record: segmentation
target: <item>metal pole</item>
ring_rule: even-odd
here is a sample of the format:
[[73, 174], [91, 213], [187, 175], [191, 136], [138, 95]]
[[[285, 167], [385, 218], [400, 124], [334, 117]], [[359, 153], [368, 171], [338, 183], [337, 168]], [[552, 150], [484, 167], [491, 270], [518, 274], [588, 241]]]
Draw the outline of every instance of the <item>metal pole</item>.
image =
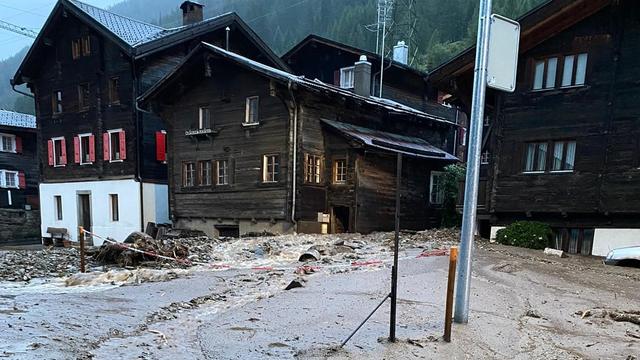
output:
[[349, 336], [349, 337], [344, 340], [341, 344], [340, 347], [344, 347], [344, 346], [356, 333], [371, 317], [383, 304], [383, 303], [392, 295], [388, 294], [382, 300], [374, 309], [359, 325]]
[[85, 236], [84, 229], [81, 225], [79, 228], [79, 234], [80, 254], [80, 270], [83, 274], [85, 271]]
[[399, 236], [400, 222], [400, 200], [401, 186], [402, 164], [402, 154], [398, 152], [397, 157], [396, 188], [395, 220], [394, 256], [392, 269], [391, 290], [390, 328], [389, 340], [395, 343], [396, 317], [397, 293], [398, 269]]
[[446, 298], [445, 319], [444, 342], [450, 342], [451, 338], [452, 315], [453, 309], [453, 300], [455, 281], [457, 259], [458, 251], [458, 247], [454, 246], [450, 248], [450, 255], [449, 268], [447, 290]]
[[467, 323], [468, 319], [470, 284], [472, 267], [473, 240], [475, 230], [481, 149], [482, 129], [486, 91], [490, 15], [492, 10], [492, 0], [480, 0], [477, 42], [476, 51], [475, 69], [470, 126], [470, 136], [468, 152], [463, 214], [461, 234], [460, 252], [458, 266], [458, 277], [456, 287], [456, 295], [454, 319], [456, 323]]

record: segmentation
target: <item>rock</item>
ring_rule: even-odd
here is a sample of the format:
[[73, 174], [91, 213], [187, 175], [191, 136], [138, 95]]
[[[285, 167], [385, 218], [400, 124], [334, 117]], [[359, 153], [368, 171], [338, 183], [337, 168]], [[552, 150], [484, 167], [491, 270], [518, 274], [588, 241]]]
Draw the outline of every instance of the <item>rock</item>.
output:
[[547, 255], [556, 256], [561, 258], [566, 257], [566, 253], [565, 255], [564, 251], [550, 248], [549, 248], [545, 248], [544, 250], [544, 254]]
[[534, 318], [540, 318], [542, 317], [541, 314], [537, 311], [533, 309], [528, 309], [525, 314], [524, 316]]
[[124, 243], [131, 244], [132, 244], [138, 241], [149, 241], [154, 239], [146, 233], [135, 231], [137, 232], [132, 232], [124, 241]]
[[304, 262], [313, 261], [317, 261], [321, 258], [320, 254], [317, 250], [313, 249], [309, 249], [299, 257], [299, 261]]
[[290, 290], [296, 288], [304, 287], [302, 280], [292, 280], [287, 287], [283, 290]]
[[333, 253], [336, 254], [350, 253], [354, 252], [353, 248], [346, 246], [342, 245], [338, 245], [333, 248]]

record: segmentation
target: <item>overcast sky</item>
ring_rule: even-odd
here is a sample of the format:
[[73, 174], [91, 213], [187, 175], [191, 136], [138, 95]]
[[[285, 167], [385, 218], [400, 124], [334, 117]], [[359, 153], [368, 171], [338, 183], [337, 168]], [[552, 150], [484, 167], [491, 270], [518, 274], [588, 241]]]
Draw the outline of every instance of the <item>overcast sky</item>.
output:
[[[0, 0], [0, 20], [38, 31], [44, 23], [57, 0]], [[0, 28], [0, 60], [9, 57], [24, 47], [31, 45], [33, 39]], [[83, 2], [100, 7], [104, 8], [120, 2], [123, 0], [82, 0]]]

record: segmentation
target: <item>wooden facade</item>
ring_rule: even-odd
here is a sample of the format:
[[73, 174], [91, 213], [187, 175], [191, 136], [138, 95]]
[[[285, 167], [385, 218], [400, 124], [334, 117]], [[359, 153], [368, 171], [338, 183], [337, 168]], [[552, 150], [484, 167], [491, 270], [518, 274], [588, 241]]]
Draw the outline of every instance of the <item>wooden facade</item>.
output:
[[[319, 232], [323, 229], [318, 214], [329, 214], [330, 219], [327, 230], [367, 232], [392, 229], [393, 223], [396, 155], [393, 149], [381, 150], [364, 145], [348, 131], [364, 128], [374, 134], [395, 134], [433, 145], [433, 157], [416, 157], [408, 153], [403, 174], [402, 204], [403, 228], [419, 229], [437, 225], [438, 206], [429, 204], [430, 172], [454, 161], [452, 135], [455, 131], [454, 111], [445, 119], [359, 96], [333, 86], [307, 80], [252, 61], [209, 44], [203, 44], [176, 70], [141, 98], [142, 105], [160, 114], [168, 125], [169, 178], [172, 216], [179, 226], [197, 228], [214, 235], [223, 234], [231, 227], [238, 234], [260, 231], [283, 232], [291, 230]], [[247, 124], [248, 99], [259, 98], [258, 123]], [[228, 183], [217, 184], [219, 161], [227, 161], [229, 174]], [[277, 179], [268, 178], [270, 166], [265, 156], [278, 156]], [[210, 127], [202, 127], [200, 108], [210, 109]], [[202, 167], [212, 168], [210, 176]], [[340, 175], [337, 179], [338, 163]]]
[[34, 116], [4, 110], [0, 110], [0, 209], [39, 209], [38, 195], [39, 171], [37, 130], [36, 121]]
[[[517, 220], [538, 220], [550, 224], [557, 232], [556, 246], [575, 253], [591, 254], [598, 240], [598, 229], [619, 229], [640, 228], [640, 195], [637, 191], [640, 185], [639, 157], [640, 149], [640, 87], [638, 83], [640, 44], [640, 7], [635, 1], [550, 1], [521, 19], [523, 26], [516, 91], [512, 94], [491, 91], [487, 107], [484, 147], [488, 162], [482, 166], [483, 198], [479, 200], [480, 217], [486, 225], [482, 227], [505, 225]], [[469, 106], [471, 75], [464, 54], [433, 74], [434, 86], [453, 92], [462, 105]], [[615, 247], [615, 239], [609, 239], [608, 247]]]

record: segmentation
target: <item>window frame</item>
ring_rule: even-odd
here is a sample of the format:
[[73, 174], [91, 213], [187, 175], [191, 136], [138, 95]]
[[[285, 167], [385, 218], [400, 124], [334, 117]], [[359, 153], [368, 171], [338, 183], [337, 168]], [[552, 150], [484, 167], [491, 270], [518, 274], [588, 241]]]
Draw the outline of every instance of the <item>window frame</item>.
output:
[[[211, 160], [199, 160], [197, 165], [198, 177], [198, 186], [212, 186], [212, 164]], [[203, 166], [206, 164], [208, 167]], [[207, 170], [205, 174], [205, 169]]]
[[109, 90], [108, 94], [109, 98], [109, 104], [113, 105], [117, 105], [120, 104], [120, 96], [119, 92], [120, 84], [120, 77], [118, 76], [114, 76], [109, 79], [109, 86], [108, 84]]
[[[19, 172], [20, 171], [2, 169], [1, 171], [0, 169], [0, 188], [11, 189], [20, 189]], [[13, 181], [13, 185], [10, 186], [7, 181], [8, 176], [10, 175], [12, 174]]]
[[[262, 183], [269, 184], [278, 183], [280, 180], [281, 171], [280, 154], [271, 153], [269, 154], [264, 154], [262, 164]], [[269, 158], [274, 158], [274, 163], [270, 166], [269, 164]], [[268, 167], [272, 167], [271, 177], [269, 177]]]
[[[51, 138], [52, 142], [52, 149], [54, 162], [53, 163], [53, 167], [64, 167], [67, 165], [59, 163], [58, 156], [56, 149], [56, 142], [64, 142], [62, 141], [66, 139], [65, 138], [61, 136], [62, 137], [57, 137]], [[62, 150], [62, 146], [61, 144], [61, 148]]]
[[91, 55], [91, 39], [90, 35], [85, 35], [80, 38], [81, 48], [81, 54], [83, 57], [87, 57]]
[[[16, 135], [12, 134], [4, 133], [0, 133], [0, 152], [11, 153], [17, 153]], [[12, 149], [8, 150], [7, 151], [4, 147], [5, 138], [11, 139]]]
[[305, 156], [304, 173], [304, 177], [305, 183], [314, 185], [318, 185], [322, 183], [322, 170], [323, 158], [321, 155], [309, 153], [306, 153]]
[[[52, 93], [52, 115], [55, 116], [62, 114], [64, 110], [63, 103], [63, 94], [62, 90], [53, 90]], [[59, 99], [58, 97], [59, 94]]]
[[[576, 161], [577, 140], [573, 139], [555, 139], [557, 140], [537, 141], [529, 141], [524, 143], [522, 171], [521, 173], [525, 175], [574, 173], [576, 166], [575, 159]], [[561, 169], [555, 169], [555, 164], [556, 158], [555, 154], [556, 150], [556, 146], [561, 143], [563, 145], [561, 163]], [[542, 170], [536, 168], [539, 161], [540, 160], [538, 147], [543, 144], [546, 146], [546, 150], [544, 158], [544, 165]], [[569, 144], [573, 143], [572, 164], [572, 169], [564, 169], [565, 163], [567, 159]], [[535, 170], [527, 170], [527, 164], [529, 156], [529, 145], [535, 145], [532, 162]]]
[[[90, 108], [90, 83], [86, 82], [87, 83], [82, 83], [78, 84], [77, 88], [78, 96], [78, 110], [81, 112], [88, 111]], [[86, 95], [86, 99], [85, 101], [84, 96], [85, 95]], [[86, 94], [85, 93], [86, 90]]]
[[[109, 138], [109, 163], [123, 162], [122, 155], [120, 152], [120, 135], [123, 129], [119, 128], [121, 129], [113, 129], [107, 130], [107, 131]], [[113, 138], [114, 134], [117, 134], [118, 140], [117, 142], [118, 146], [116, 147], [118, 156], [118, 159], [114, 159], [114, 153]]]
[[[221, 160], [216, 160], [216, 186], [222, 186], [229, 185], [229, 161], [226, 159], [219, 159]], [[221, 176], [221, 168], [225, 171]], [[220, 164], [224, 164], [223, 168]], [[222, 177], [222, 181], [221, 183], [221, 179]]]
[[80, 38], [76, 38], [71, 40], [72, 59], [75, 60], [79, 59], [82, 55], [82, 39]]
[[[182, 187], [185, 188], [190, 188], [195, 187], [196, 183], [196, 163], [192, 161], [184, 161], [182, 164]], [[189, 174], [191, 174], [191, 183], [189, 183]], [[193, 166], [193, 169], [189, 169], [189, 166]]]
[[[78, 163], [81, 165], [89, 165], [93, 164], [93, 160], [92, 162], [91, 159], [90, 153], [91, 155], [90, 147], [91, 142], [90, 138], [94, 135], [91, 133], [82, 133], [84, 134], [79, 134], [77, 135], [78, 139], [79, 147], [80, 162]], [[88, 161], [84, 162], [84, 153], [83, 138], [87, 138], [88, 139], [87, 148], [87, 155]]]
[[[577, 140], [555, 140], [551, 142], [553, 150], [552, 156], [552, 160], [550, 164], [550, 173], [573, 173], [575, 169], [575, 157], [577, 145]], [[560, 169], [555, 169], [555, 159], [556, 161], [555, 152], [557, 144], [562, 144], [562, 153], [560, 161]], [[569, 154], [568, 150], [569, 148], [569, 144], [573, 144], [573, 149], [571, 169], [565, 169], [565, 164], [567, 164], [567, 157]]]
[[[429, 196], [429, 204], [435, 206], [439, 207], [444, 205], [444, 199], [445, 195], [444, 192], [444, 187], [442, 183], [442, 179], [445, 175], [445, 171], [430, 171]], [[433, 201], [434, 189], [434, 184], [436, 183], [435, 179], [438, 179], [438, 187], [435, 189], [439, 192], [435, 195], [437, 195], [436, 200], [441, 199], [436, 202]]]
[[54, 217], [55, 221], [63, 221], [63, 206], [62, 195], [55, 195], [53, 196], [54, 200]]
[[[345, 185], [348, 180], [348, 166], [347, 157], [337, 158], [333, 159], [332, 164], [332, 183], [336, 185]], [[341, 168], [337, 165], [341, 162], [345, 163], [342, 168], [345, 172], [341, 174], [338, 170]], [[340, 174], [343, 179], [339, 179]]]
[[[587, 77], [589, 73], [590, 64], [589, 61], [589, 52], [585, 49], [566, 53], [554, 54], [550, 54], [543, 56], [535, 57], [531, 59], [530, 82], [530, 91], [535, 92], [576, 88], [587, 86]], [[557, 60], [553, 87], [546, 87], [548, 78], [548, 68], [549, 60], [555, 58]], [[571, 74], [571, 85], [563, 85], [566, 60], [566, 58], [573, 56], [573, 60]], [[586, 55], [586, 61], [584, 66], [583, 83], [576, 85], [578, 65], [578, 60], [581, 55]], [[536, 66], [539, 61], [544, 61], [544, 67], [542, 77], [542, 88], [535, 88], [536, 70]]]
[[[211, 113], [211, 109], [209, 105], [202, 105], [198, 107], [198, 130], [209, 130], [213, 128], [213, 125]], [[203, 113], [204, 109], [208, 115], [208, 126], [205, 127], [205, 122], [203, 118]]]
[[[355, 66], [350, 66], [346, 67], [340, 68], [340, 88], [345, 89], [354, 89], [355, 85]], [[350, 76], [350, 84], [345, 81], [346, 77], [345, 74], [350, 74], [348, 73], [352, 74]]]
[[110, 221], [113, 222], [119, 222], [119, 199], [118, 194], [111, 193], [109, 194], [110, 214]]
[[[245, 117], [243, 122], [243, 126], [254, 126], [260, 124], [260, 116], [259, 118], [260, 110], [259, 112], [260, 104], [260, 96], [250, 96], [246, 97], [245, 104]], [[251, 108], [251, 102], [255, 100], [256, 101], [255, 114], [255, 121], [250, 122]]]

